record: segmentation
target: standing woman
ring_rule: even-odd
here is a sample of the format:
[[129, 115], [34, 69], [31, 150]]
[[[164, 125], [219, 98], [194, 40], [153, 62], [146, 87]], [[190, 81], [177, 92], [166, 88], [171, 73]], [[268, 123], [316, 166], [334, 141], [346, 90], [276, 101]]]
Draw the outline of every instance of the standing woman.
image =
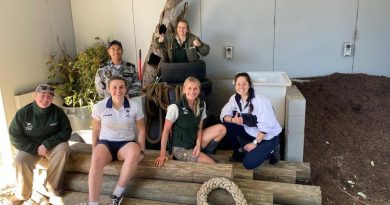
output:
[[[92, 130], [92, 135], [93, 139], [92, 146], [92, 157], [88, 180], [89, 188], [89, 205], [95, 205], [99, 204], [99, 196], [102, 182], [103, 172], [103, 167], [113, 160], [121, 160], [123, 163], [117, 185], [113, 193], [110, 197], [112, 205], [120, 205], [123, 199], [123, 192], [128, 182], [134, 174], [138, 164], [144, 158], [145, 140], [145, 131], [144, 116], [140, 107], [134, 102], [125, 97], [127, 93], [126, 80], [118, 76], [114, 76], [109, 80], [107, 89], [111, 96], [97, 103], [93, 108], [92, 115], [93, 119]], [[138, 132], [138, 137], [135, 136]]]
[[166, 154], [166, 149], [168, 137], [172, 127], [173, 141], [173, 155], [177, 160], [184, 161], [193, 161], [205, 163], [216, 163], [209, 155], [215, 150], [220, 140], [226, 135], [226, 128], [221, 124], [215, 125], [202, 130], [203, 121], [206, 117], [206, 106], [204, 102], [198, 98], [200, 91], [200, 83], [198, 79], [193, 77], [189, 77], [184, 81], [183, 88], [183, 97], [175, 104], [168, 105], [164, 127], [161, 140], [161, 147], [160, 156], [155, 160], [155, 164], [157, 167], [161, 167], [167, 159]]
[[234, 149], [234, 152], [231, 159], [234, 161], [243, 161], [243, 165], [248, 169], [253, 169], [262, 164], [265, 160], [270, 159], [270, 163], [276, 163], [279, 159], [279, 135], [282, 129], [276, 118], [271, 102], [265, 97], [254, 93], [252, 82], [248, 73], [241, 72], [236, 74], [234, 81], [236, 93], [230, 97], [229, 101], [222, 109], [220, 117], [227, 129], [227, 135]]
[[179, 63], [192, 62], [200, 60], [200, 55], [205, 56], [209, 54], [210, 46], [202, 41], [196, 36], [190, 32], [188, 22], [182, 18], [177, 21], [175, 33], [171, 33], [166, 36], [164, 34], [160, 34], [157, 39], [159, 45], [166, 48], [170, 64], [171, 63]]

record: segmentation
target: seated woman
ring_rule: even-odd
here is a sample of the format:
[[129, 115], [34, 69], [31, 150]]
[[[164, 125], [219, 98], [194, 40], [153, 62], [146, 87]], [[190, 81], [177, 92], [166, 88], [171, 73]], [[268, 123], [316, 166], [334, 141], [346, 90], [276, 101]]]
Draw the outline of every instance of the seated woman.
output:
[[205, 56], [209, 54], [210, 46], [200, 41], [198, 37], [191, 33], [189, 30], [188, 22], [183, 19], [178, 19], [176, 26], [176, 32], [169, 34], [165, 37], [165, 34], [160, 34], [157, 41], [161, 46], [165, 46], [168, 54], [169, 62], [174, 63], [193, 62], [199, 60], [200, 58], [199, 54]]
[[254, 169], [260, 165], [269, 158], [271, 163], [276, 163], [279, 159], [279, 135], [282, 129], [277, 120], [271, 103], [266, 97], [256, 94], [255, 94], [251, 80], [248, 74], [240, 72], [242, 73], [237, 73], [234, 79], [236, 94], [232, 95], [226, 105], [222, 109], [220, 117], [227, 129], [227, 135], [234, 149], [234, 152], [231, 159], [234, 161], [243, 161], [243, 165], [248, 169]]
[[166, 150], [168, 137], [172, 127], [173, 143], [173, 155], [177, 160], [184, 161], [194, 161], [206, 163], [215, 163], [215, 161], [209, 156], [214, 150], [219, 142], [226, 134], [226, 129], [222, 124], [214, 125], [203, 130], [202, 129], [202, 125], [203, 121], [206, 117], [206, 104], [198, 98], [200, 91], [200, 84], [199, 80], [193, 77], [189, 77], [184, 81], [183, 88], [183, 97], [175, 104], [168, 105], [166, 118], [162, 134], [160, 156], [155, 161], [155, 166], [159, 167], [163, 166], [164, 162], [167, 161]]
[[[144, 158], [145, 140], [145, 132], [144, 115], [138, 104], [125, 97], [127, 93], [126, 80], [118, 76], [114, 76], [109, 80], [107, 89], [111, 96], [97, 103], [93, 108], [92, 115], [93, 119], [92, 130], [93, 143], [92, 144], [92, 157], [88, 180], [89, 190], [89, 205], [95, 205], [99, 204], [99, 196], [102, 182], [103, 172], [103, 168], [110, 162], [114, 160], [121, 160], [123, 163], [117, 185], [113, 193], [110, 197], [112, 205], [120, 205], [123, 199], [123, 192], [128, 182], [134, 174], [138, 164]], [[137, 133], [134, 128], [137, 127]], [[138, 132], [138, 137], [135, 136]]]

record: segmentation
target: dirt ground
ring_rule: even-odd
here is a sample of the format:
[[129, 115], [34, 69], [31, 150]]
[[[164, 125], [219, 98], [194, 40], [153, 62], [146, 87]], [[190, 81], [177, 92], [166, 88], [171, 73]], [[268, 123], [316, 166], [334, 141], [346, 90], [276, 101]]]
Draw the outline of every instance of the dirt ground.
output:
[[329, 76], [310, 78], [308, 82], [295, 83], [306, 99], [306, 114], [305, 133], [304, 162], [310, 162], [312, 171], [311, 175], [312, 183], [321, 187], [323, 205], [334, 204], [346, 205], [351, 204], [390, 204], [390, 78], [360, 74], [341, 74], [337, 73]]

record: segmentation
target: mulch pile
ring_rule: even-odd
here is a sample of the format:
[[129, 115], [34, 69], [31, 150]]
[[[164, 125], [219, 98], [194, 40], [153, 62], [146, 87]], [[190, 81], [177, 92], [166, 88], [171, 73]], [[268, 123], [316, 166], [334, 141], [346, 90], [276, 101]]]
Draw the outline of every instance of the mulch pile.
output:
[[294, 82], [306, 99], [306, 112], [304, 158], [304, 162], [310, 162], [312, 173], [312, 184], [321, 186], [323, 204], [390, 204], [390, 78], [363, 74], [344, 74], [336, 73], [328, 76], [311, 78], [301, 83]]

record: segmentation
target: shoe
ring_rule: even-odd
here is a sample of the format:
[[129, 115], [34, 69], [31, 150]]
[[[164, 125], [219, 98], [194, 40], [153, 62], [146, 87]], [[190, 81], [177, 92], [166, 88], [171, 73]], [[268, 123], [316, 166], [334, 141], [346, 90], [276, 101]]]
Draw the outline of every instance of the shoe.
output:
[[269, 159], [269, 163], [272, 164], [277, 164], [279, 162], [280, 158], [280, 144], [277, 144], [276, 148], [271, 152]]
[[114, 195], [110, 195], [110, 204], [108, 205], [120, 205], [122, 203], [123, 199], [123, 195], [122, 195], [119, 197], [118, 197]]
[[243, 162], [244, 155], [243, 152], [239, 152], [238, 150], [234, 150], [233, 154], [232, 155], [229, 159], [230, 162]]
[[18, 205], [22, 204], [22, 203], [27, 200], [23, 200], [19, 199], [15, 196], [12, 196], [11, 198], [7, 200], [6, 204], [9, 205]]

